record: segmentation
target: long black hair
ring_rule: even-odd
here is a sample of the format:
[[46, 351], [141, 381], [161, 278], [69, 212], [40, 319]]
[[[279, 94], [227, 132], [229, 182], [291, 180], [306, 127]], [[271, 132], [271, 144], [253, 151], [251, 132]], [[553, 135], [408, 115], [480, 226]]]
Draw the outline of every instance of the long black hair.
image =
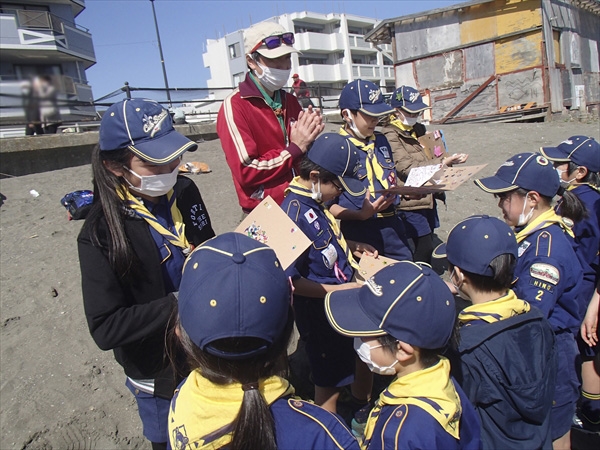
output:
[[92, 207], [85, 222], [84, 227], [88, 228], [93, 244], [102, 248], [99, 233], [99, 223], [102, 216], [106, 221], [108, 232], [108, 258], [112, 269], [122, 278], [133, 274], [139, 266], [139, 260], [128, 239], [125, 232], [125, 220], [127, 208], [123, 199], [119, 196], [119, 192], [124, 196], [128, 189], [122, 178], [110, 171], [109, 167], [118, 170], [122, 170], [124, 166], [129, 167], [133, 154], [129, 149], [120, 149], [108, 151], [101, 151], [98, 144], [92, 152], [92, 166], [94, 199]]
[[[584, 205], [576, 195], [565, 189], [561, 186], [556, 194], [561, 197], [557, 205], [557, 212], [560, 216], [568, 218], [574, 222], [578, 222], [587, 216], [587, 211]], [[529, 191], [523, 188], [519, 188], [514, 191], [520, 196], [525, 197]], [[551, 197], [540, 195], [544, 199], [551, 205], [554, 198]]]
[[[187, 356], [189, 366], [192, 370], [197, 369], [203, 377], [216, 384], [223, 385], [238, 383], [243, 385], [256, 384], [260, 380], [273, 376], [289, 377], [287, 359], [287, 349], [293, 329], [293, 313], [290, 307], [285, 328], [280, 337], [264, 353], [247, 359], [237, 360], [224, 359], [204, 351], [194, 344], [178, 321], [178, 344]], [[242, 403], [237, 417], [232, 418], [233, 430], [232, 440], [229, 449], [234, 450], [276, 450], [277, 446], [274, 420], [266, 400], [258, 389], [244, 390]], [[213, 348], [228, 352], [240, 352], [260, 347], [265, 344], [261, 339], [244, 337], [221, 339], [210, 344]]]

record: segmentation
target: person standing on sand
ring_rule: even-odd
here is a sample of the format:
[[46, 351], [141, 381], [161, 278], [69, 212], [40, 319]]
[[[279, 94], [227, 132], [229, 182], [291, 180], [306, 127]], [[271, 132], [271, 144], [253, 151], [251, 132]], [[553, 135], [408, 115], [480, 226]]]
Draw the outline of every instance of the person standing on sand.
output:
[[309, 107], [305, 112], [296, 98], [282, 89], [289, 79], [291, 68], [291, 53], [298, 53], [294, 46], [294, 35], [278, 24], [270, 22], [262, 22], [251, 27], [244, 32], [244, 41], [247, 65], [250, 71], [235, 91], [224, 100], [217, 119], [217, 130], [233, 180], [242, 210], [247, 214], [269, 195], [279, 204], [283, 201], [285, 188], [294, 176], [294, 168], [315, 138], [323, 131], [324, 126], [320, 112]]
[[99, 142], [92, 154], [94, 202], [78, 237], [78, 249], [81, 272], [84, 308], [90, 332], [97, 345], [103, 350], [113, 350], [116, 360], [122, 365], [127, 378], [126, 385], [135, 396], [145, 436], [156, 450], [167, 448], [167, 422], [170, 400], [179, 381], [165, 353], [165, 335], [172, 327], [171, 320], [184, 262], [193, 248], [215, 235], [204, 203], [195, 183], [177, 174], [183, 152], [196, 150], [197, 144], [175, 131], [168, 111], [155, 101], [144, 99], [130, 99], [113, 104], [103, 116], [99, 132]]

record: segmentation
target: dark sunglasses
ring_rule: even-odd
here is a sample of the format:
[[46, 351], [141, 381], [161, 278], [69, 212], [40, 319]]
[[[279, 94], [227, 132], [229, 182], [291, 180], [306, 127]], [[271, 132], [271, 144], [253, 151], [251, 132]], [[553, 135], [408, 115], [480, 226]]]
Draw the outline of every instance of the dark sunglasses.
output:
[[284, 43], [287, 45], [293, 45], [295, 42], [294, 33], [289, 32], [278, 35], [269, 36], [261, 40], [252, 50], [251, 54], [264, 44], [268, 49], [274, 49], [280, 47]]

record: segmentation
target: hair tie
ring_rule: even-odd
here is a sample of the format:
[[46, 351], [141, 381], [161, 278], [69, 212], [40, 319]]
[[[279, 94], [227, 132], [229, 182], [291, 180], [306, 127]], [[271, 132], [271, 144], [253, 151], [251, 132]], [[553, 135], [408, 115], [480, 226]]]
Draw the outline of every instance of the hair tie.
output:
[[254, 382], [250, 383], [242, 384], [242, 390], [245, 391], [254, 390], [258, 390], [259, 388], [259, 383], [257, 382]]

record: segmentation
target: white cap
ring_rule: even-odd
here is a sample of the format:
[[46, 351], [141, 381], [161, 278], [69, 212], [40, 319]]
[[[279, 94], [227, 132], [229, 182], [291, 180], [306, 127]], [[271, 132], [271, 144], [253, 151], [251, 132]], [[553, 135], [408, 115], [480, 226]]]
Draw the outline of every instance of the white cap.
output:
[[[271, 22], [261, 22], [251, 27], [244, 31], [244, 40], [245, 54], [251, 54], [253, 49], [264, 39], [270, 36], [280, 35], [288, 32], [282, 26], [277, 23]], [[283, 43], [278, 47], [273, 49], [268, 49], [264, 43], [255, 50], [264, 57], [272, 59], [277, 58], [284, 55], [299, 52], [292, 46], [287, 44]]]

